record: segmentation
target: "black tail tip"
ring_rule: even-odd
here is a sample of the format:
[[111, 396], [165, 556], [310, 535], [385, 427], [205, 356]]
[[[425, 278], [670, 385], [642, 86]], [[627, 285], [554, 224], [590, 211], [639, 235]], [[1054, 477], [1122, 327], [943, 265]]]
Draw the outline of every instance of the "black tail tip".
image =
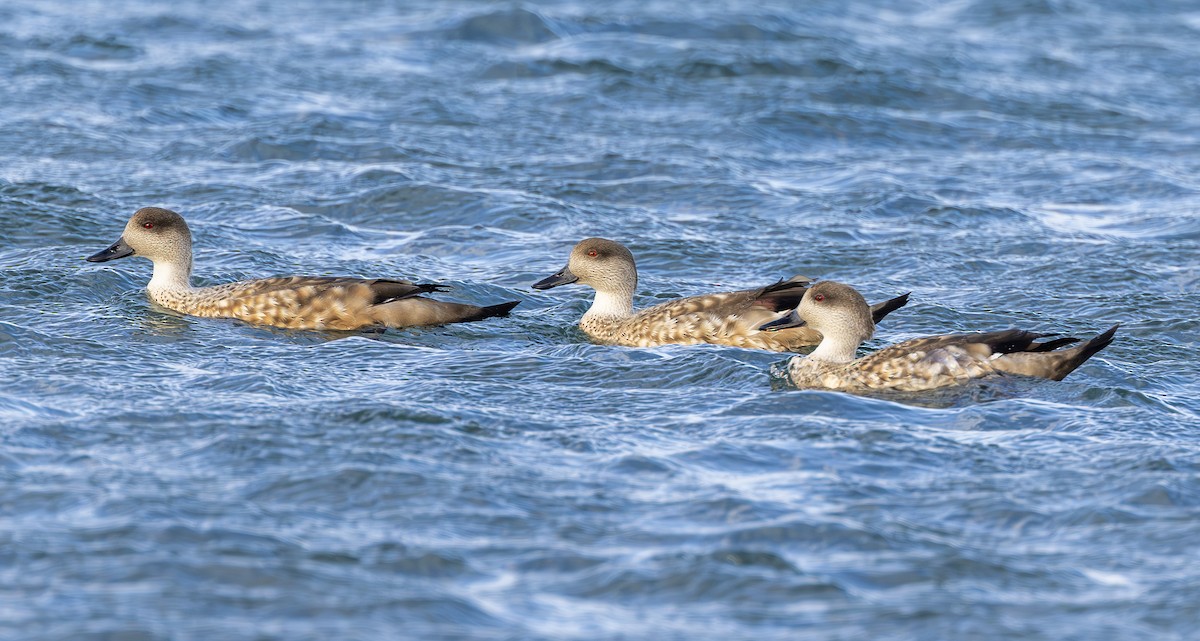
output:
[[511, 301], [482, 307], [480, 312], [477, 316], [477, 319], [481, 319], [499, 316], [507, 316], [512, 309], [519, 305], [521, 301]]
[[1068, 374], [1073, 371], [1097, 353], [1109, 345], [1113, 340], [1116, 332], [1120, 325], [1116, 324], [1106, 331], [1094, 337], [1078, 347], [1073, 349], [1078, 350], [1075, 356], [1068, 362], [1066, 367], [1059, 374], [1054, 377], [1054, 380], [1062, 380]]
[[1098, 351], [1108, 345], [1114, 340], [1115, 334], [1120, 325], [1121, 324], [1116, 324], [1110, 328], [1087, 342], [1090, 349], [1094, 347], [1094, 351]]
[[911, 292], [909, 292], [876, 304], [871, 307], [873, 322], [878, 323], [886, 317], [890, 313], [908, 304]]

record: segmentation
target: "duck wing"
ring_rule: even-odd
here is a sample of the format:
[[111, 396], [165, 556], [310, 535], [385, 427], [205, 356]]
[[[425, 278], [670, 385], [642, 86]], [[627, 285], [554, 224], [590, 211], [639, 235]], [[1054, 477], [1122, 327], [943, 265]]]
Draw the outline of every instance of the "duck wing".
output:
[[[855, 361], [851, 367], [862, 380], [871, 381], [870, 386], [913, 390], [932, 389], [999, 372], [1012, 373], [1059, 379], [1108, 343], [1096, 347], [1080, 359], [1079, 355], [1086, 346], [1065, 350], [1055, 349], [1079, 340], [1071, 336], [1038, 342], [1058, 335], [1015, 329], [990, 332], [951, 334], [913, 339], [880, 350]], [[1089, 345], [1104, 340], [1102, 336], [1089, 341]]]
[[418, 284], [411, 281], [394, 279], [368, 279], [349, 277], [330, 277], [291, 276], [258, 279], [233, 283], [229, 286], [228, 297], [233, 299], [285, 292], [304, 290], [308, 296], [319, 296], [337, 288], [348, 291], [352, 290], [361, 291], [364, 302], [370, 305], [378, 305], [397, 300], [448, 289], [446, 286], [433, 284]]
[[752, 329], [774, 317], [778, 312], [793, 308], [798, 304], [809, 281], [803, 277], [796, 277], [788, 281], [780, 281], [762, 288], [697, 295], [672, 300], [644, 309], [633, 316], [640, 323], [686, 323], [702, 317], [713, 319], [729, 319], [741, 324], [753, 325]]

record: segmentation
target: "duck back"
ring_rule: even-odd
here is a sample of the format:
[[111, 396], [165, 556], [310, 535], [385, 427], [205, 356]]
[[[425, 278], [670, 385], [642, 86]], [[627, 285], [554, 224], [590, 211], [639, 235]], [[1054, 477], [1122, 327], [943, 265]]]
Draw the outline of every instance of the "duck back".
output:
[[442, 285], [413, 283], [404, 280], [293, 276], [241, 281], [179, 293], [165, 292], [156, 297], [155, 302], [180, 312], [203, 317], [230, 317], [253, 323], [295, 329], [350, 330], [374, 326], [401, 327], [431, 325], [477, 320], [506, 313], [516, 302], [487, 307], [431, 300], [420, 295], [447, 289]]

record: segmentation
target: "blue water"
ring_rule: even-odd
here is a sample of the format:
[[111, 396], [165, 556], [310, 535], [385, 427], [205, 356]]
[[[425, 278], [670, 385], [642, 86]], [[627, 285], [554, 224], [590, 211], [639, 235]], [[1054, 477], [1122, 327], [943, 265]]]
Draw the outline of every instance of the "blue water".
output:
[[[1184, 640], [1200, 638], [1200, 252], [1200, 3], [1040, 0], [741, 2], [156, 2], [6, 1], [0, 13], [0, 639], [43, 640], [567, 639]], [[573, 242], [595, 234], [629, 244], [642, 270], [637, 302], [767, 283], [797, 273], [852, 282], [874, 301], [911, 290], [913, 302], [882, 324], [874, 346], [925, 334], [1015, 327], [1089, 335], [1121, 322], [1118, 340], [1063, 382], [998, 380], [931, 395], [869, 398], [791, 389], [776, 374], [784, 355], [710, 346], [631, 349], [591, 345], [575, 327], [591, 293], [577, 286], [536, 293], [527, 286], [561, 267]], [[285, 331], [171, 314], [146, 301], [149, 263], [133, 259], [95, 266], [81, 259], [114, 241], [131, 212], [149, 204], [180, 210], [193, 226], [200, 283], [290, 273], [404, 277], [451, 284], [450, 298], [481, 303], [523, 299], [512, 318], [441, 328], [348, 335]]]

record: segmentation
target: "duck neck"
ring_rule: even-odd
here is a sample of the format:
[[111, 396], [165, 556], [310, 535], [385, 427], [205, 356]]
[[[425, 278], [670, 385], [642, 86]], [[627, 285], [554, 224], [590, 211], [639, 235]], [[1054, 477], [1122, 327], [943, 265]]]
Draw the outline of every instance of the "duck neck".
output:
[[593, 303], [584, 316], [585, 319], [612, 319], [617, 320], [627, 318], [633, 315], [633, 289], [622, 289], [610, 290], [606, 289], [596, 291]]
[[192, 260], [190, 252], [176, 260], [160, 260], [154, 261], [153, 275], [147, 289], [151, 294], [169, 292], [190, 291], [192, 287], [190, 282], [192, 270]]
[[824, 335], [822, 340], [814, 351], [808, 355], [808, 359], [818, 360], [837, 363], [844, 363], [853, 361], [861, 341], [853, 338], [849, 335], [838, 336]]

